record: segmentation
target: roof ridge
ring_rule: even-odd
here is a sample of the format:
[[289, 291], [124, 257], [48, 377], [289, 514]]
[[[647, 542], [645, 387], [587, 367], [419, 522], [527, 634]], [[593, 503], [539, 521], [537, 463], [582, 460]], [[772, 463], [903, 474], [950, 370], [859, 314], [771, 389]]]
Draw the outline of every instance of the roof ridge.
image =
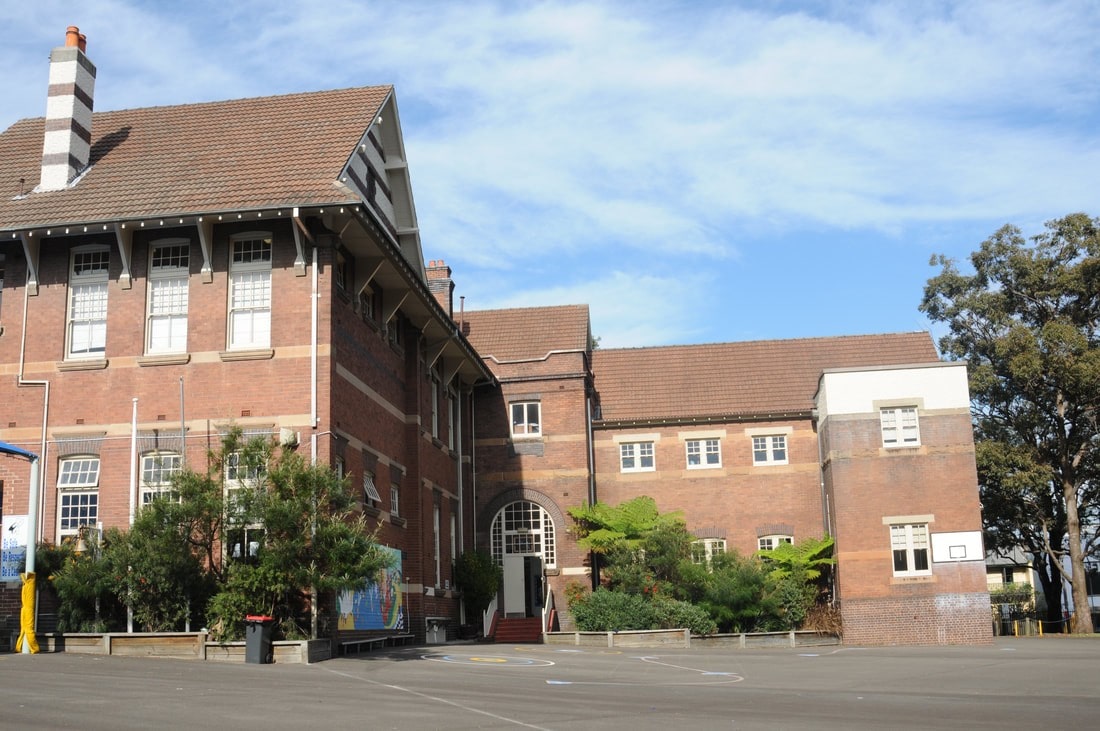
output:
[[809, 336], [797, 338], [778, 338], [751, 340], [698, 343], [669, 344], [649, 346], [639, 346], [612, 348], [600, 348], [594, 352], [600, 353], [617, 352], [629, 352], [662, 350], [689, 349], [695, 348], [710, 349], [723, 346], [756, 345], [783, 343], [805, 343], [865, 339], [873, 339], [911, 335], [930, 334], [929, 330], [913, 330], [882, 333], [853, 334], [826, 336]]

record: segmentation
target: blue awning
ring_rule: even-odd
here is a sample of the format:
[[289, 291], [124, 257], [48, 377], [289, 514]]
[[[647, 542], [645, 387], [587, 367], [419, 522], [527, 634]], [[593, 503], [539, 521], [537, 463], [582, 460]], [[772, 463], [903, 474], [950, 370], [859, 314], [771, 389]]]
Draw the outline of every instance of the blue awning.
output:
[[0, 453], [4, 453], [25, 458], [31, 461], [35, 461], [38, 459], [38, 455], [11, 444], [0, 441]]

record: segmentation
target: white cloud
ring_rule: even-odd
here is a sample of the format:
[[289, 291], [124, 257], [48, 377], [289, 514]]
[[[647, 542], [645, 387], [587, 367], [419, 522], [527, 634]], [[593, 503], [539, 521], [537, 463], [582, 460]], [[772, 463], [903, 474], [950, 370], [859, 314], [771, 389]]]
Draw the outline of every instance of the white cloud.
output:
[[[1100, 183], [1100, 33], [1100, 6], [1088, 0], [901, 3], [822, 2], [745, 4], [588, 2], [365, 2], [354, 0], [196, 2], [172, 4], [93, 0], [76, 5], [54, 1], [0, 8], [14, 43], [0, 45], [0, 60], [13, 84], [0, 124], [43, 113], [46, 50], [60, 42], [66, 24], [77, 23], [89, 34], [90, 54], [99, 67], [97, 110], [393, 82], [396, 86], [426, 254], [447, 257], [460, 281], [491, 282], [522, 299], [533, 292], [590, 302], [610, 290], [636, 305], [644, 301], [614, 277], [592, 277], [591, 272], [651, 271], [667, 282], [680, 282], [679, 272], [705, 272], [732, 280], [741, 272], [745, 244], [804, 233], [817, 246], [854, 231], [921, 247], [924, 233], [936, 229], [949, 246], [973, 248], [972, 228], [993, 221], [1025, 224], [1093, 206]], [[685, 341], [682, 308], [649, 308], [644, 342]], [[708, 294], [712, 313], [728, 294], [719, 289]], [[675, 285], [671, 290], [701, 304], [704, 296]], [[623, 317], [607, 331], [623, 332], [636, 318]], [[611, 300], [592, 311], [611, 312]]]

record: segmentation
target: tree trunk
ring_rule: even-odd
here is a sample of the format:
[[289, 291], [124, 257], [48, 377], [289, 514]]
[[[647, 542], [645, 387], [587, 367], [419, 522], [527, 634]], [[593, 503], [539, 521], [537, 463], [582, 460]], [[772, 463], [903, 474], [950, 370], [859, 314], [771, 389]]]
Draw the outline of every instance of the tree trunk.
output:
[[1051, 631], [1064, 632], [1062, 605], [1062, 581], [1061, 572], [1054, 564], [1058, 559], [1045, 552], [1035, 554], [1040, 583], [1046, 606], [1045, 622], [1050, 626]]
[[1066, 511], [1066, 520], [1071, 569], [1071, 583], [1073, 603], [1073, 612], [1071, 632], [1075, 634], [1093, 634], [1093, 625], [1087, 589], [1080, 521], [1078, 511], [1076, 486], [1072, 480], [1063, 478], [1063, 493]]

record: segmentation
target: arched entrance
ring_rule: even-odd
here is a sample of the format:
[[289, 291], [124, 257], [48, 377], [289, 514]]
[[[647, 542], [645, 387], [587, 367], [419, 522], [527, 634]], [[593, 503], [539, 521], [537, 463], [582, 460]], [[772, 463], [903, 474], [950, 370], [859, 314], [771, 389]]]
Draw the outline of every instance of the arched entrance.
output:
[[554, 524], [550, 514], [537, 503], [521, 500], [507, 504], [494, 516], [490, 531], [491, 554], [503, 570], [502, 614], [509, 617], [538, 616], [542, 610], [544, 592], [543, 573], [545, 568], [556, 568], [556, 550]]

